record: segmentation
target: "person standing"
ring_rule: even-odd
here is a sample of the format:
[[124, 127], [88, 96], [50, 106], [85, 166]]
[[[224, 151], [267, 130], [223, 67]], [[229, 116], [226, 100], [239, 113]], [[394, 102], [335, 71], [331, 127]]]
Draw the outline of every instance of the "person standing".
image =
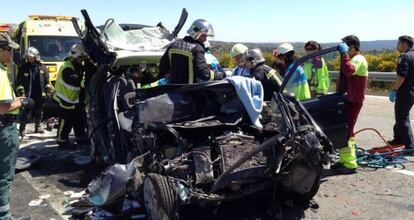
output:
[[20, 107], [24, 107], [29, 108], [33, 103], [26, 98], [22, 97], [15, 97], [13, 86], [13, 82], [14, 76], [8, 71], [15, 67], [11, 66], [12, 53], [12, 49], [18, 49], [19, 45], [12, 41], [7, 33], [0, 33], [0, 220], [10, 219], [11, 217], [9, 202], [10, 198], [10, 188], [14, 178], [16, 161], [17, 159], [17, 154], [19, 146], [19, 135], [15, 121]]
[[341, 40], [344, 42], [338, 45], [338, 49], [341, 54], [341, 69], [339, 87], [337, 90], [341, 92], [347, 92], [347, 116], [348, 132], [347, 136], [348, 140], [348, 146], [339, 149], [340, 156], [340, 160], [330, 168], [331, 170], [339, 174], [351, 174], [356, 172], [356, 168], [358, 167], [356, 159], [356, 151], [354, 135], [354, 128], [361, 109], [363, 104], [364, 99], [367, 86], [368, 76], [368, 64], [364, 56], [360, 55], [360, 42], [358, 37], [354, 35], [348, 35]]
[[276, 70], [273, 69], [265, 64], [265, 59], [260, 49], [258, 47], [253, 49], [249, 49], [245, 51], [243, 59], [245, 60], [245, 67], [250, 73], [252, 77], [261, 82], [263, 87], [264, 95], [264, 101], [271, 101], [274, 95], [274, 92], [279, 90], [282, 83], [281, 77], [277, 74]]
[[[293, 75], [290, 78], [286, 86], [287, 91], [293, 94], [298, 101], [306, 100], [311, 98], [309, 87], [306, 75], [302, 67], [298, 66], [294, 71]], [[295, 54], [295, 51], [292, 45], [288, 43], [281, 43], [277, 48], [275, 53], [277, 54], [278, 69], [281, 75], [285, 77], [285, 75], [289, 72], [297, 58]]]
[[248, 47], [242, 44], [238, 43], [231, 48], [230, 54], [231, 56], [235, 61], [237, 66], [236, 67], [233, 71], [232, 74], [232, 76], [239, 76], [250, 77], [250, 75], [249, 71], [245, 66], [245, 62], [243, 58], [243, 54], [248, 50]]
[[[314, 97], [320, 96], [328, 94], [330, 83], [329, 75], [329, 71], [327, 66], [324, 60], [321, 56], [317, 56], [305, 62], [302, 66], [305, 72], [308, 82], [310, 88], [311, 96]], [[321, 50], [320, 44], [315, 41], [308, 41], [305, 45], [305, 50], [308, 54], [316, 51]]]
[[214, 31], [210, 23], [203, 19], [197, 19], [191, 25], [187, 32], [189, 35], [170, 44], [163, 56], [161, 58], [159, 68], [159, 79], [166, 78], [168, 79], [168, 83], [175, 84], [190, 84], [223, 79], [225, 75], [220, 72], [214, 72], [207, 63], [205, 57], [205, 50], [204, 43], [208, 37], [214, 37]]
[[75, 137], [77, 144], [81, 144], [86, 143], [86, 116], [84, 100], [85, 96], [84, 89], [82, 85], [84, 81], [84, 62], [88, 56], [82, 44], [74, 44], [70, 50], [69, 57], [65, 59], [65, 62], [59, 70], [55, 86], [55, 93], [53, 97], [55, 101], [59, 104], [59, 125], [57, 135], [57, 142], [60, 147], [70, 147], [71, 145], [69, 141], [69, 135], [72, 129], [74, 129]]
[[414, 140], [411, 127], [409, 115], [411, 109], [414, 103], [414, 59], [413, 38], [409, 36], [405, 35], [398, 38], [397, 50], [402, 54], [398, 57], [397, 66], [397, 78], [392, 87], [392, 89], [389, 93], [389, 99], [391, 102], [395, 102], [394, 108], [395, 112], [394, 139], [389, 144], [395, 145], [400, 144], [405, 145], [406, 149], [414, 149]]
[[48, 70], [45, 65], [41, 64], [39, 51], [33, 47], [29, 47], [26, 51], [25, 55], [26, 61], [19, 67], [19, 71], [17, 77], [17, 91], [18, 95], [23, 95], [32, 98], [35, 102], [35, 106], [33, 110], [29, 111], [23, 110], [20, 115], [20, 123], [19, 132], [22, 137], [24, 136], [26, 124], [30, 113], [33, 117], [35, 122], [35, 133], [45, 133], [41, 126], [42, 114], [42, 110], [45, 97], [46, 99], [46, 94], [51, 92], [51, 87], [49, 83], [49, 75]]

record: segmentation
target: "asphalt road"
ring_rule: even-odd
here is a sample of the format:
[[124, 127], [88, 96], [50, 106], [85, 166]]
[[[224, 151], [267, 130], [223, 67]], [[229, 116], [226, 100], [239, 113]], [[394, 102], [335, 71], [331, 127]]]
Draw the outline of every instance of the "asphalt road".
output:
[[[357, 174], [345, 176], [325, 176], [318, 193], [315, 197], [316, 204], [311, 208], [293, 208], [283, 217], [295, 219], [388, 219], [414, 219], [414, 157], [408, 157], [409, 161], [404, 168], [374, 169], [359, 168]], [[20, 146], [43, 156], [38, 165], [28, 170], [20, 172], [16, 175], [11, 194], [11, 209], [17, 215], [41, 220], [50, 219], [66, 219], [71, 215], [67, 205], [72, 201], [76, 200], [77, 195], [72, 193], [82, 192], [95, 175], [92, 165], [75, 165], [72, 159], [87, 154], [87, 148], [80, 146], [72, 150], [64, 150], [58, 149], [53, 139], [55, 133], [49, 132], [39, 138], [33, 136]], [[392, 139], [392, 127], [394, 118], [393, 106], [385, 97], [367, 97], [357, 124], [357, 129], [372, 127], [377, 129], [388, 139]], [[380, 138], [373, 133], [366, 132], [360, 134], [356, 137], [358, 146], [366, 149], [383, 145]]]

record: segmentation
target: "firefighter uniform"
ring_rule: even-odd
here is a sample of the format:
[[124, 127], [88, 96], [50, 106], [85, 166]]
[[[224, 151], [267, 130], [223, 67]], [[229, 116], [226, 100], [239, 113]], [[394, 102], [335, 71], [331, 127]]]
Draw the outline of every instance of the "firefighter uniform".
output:
[[23, 110], [20, 115], [20, 124], [19, 131], [21, 135], [23, 135], [30, 112], [35, 122], [35, 133], [42, 132], [43, 130], [41, 127], [42, 111], [44, 100], [46, 97], [46, 93], [50, 91], [49, 78], [49, 74], [46, 66], [39, 62], [40, 61], [36, 61], [32, 63], [27, 62], [19, 67], [19, 71], [17, 77], [17, 91], [23, 91], [25, 96], [31, 98], [35, 101], [35, 105], [32, 111]]
[[71, 57], [66, 59], [58, 73], [55, 88], [54, 100], [58, 102], [59, 106], [59, 114], [60, 116], [57, 137], [57, 143], [61, 146], [69, 145], [69, 135], [73, 127], [77, 141], [84, 140], [86, 133], [86, 114], [85, 110], [83, 89], [81, 86], [84, 76], [82, 66], [75, 62], [74, 58]]
[[176, 84], [191, 84], [195, 83], [200, 82], [210, 81], [215, 79], [215, 73], [210, 68], [206, 61], [205, 56], [205, 49], [203, 43], [196, 40], [189, 36], [186, 36], [185, 38], [177, 40], [170, 45], [162, 57], [160, 61], [160, 68], [159, 66], [160, 77], [158, 78], [162, 78], [169, 73], [170, 75], [169, 83]]
[[281, 86], [282, 82], [275, 70], [268, 66], [263, 62], [255, 66], [251, 69], [250, 70], [251, 75], [257, 80], [261, 82], [263, 87], [264, 93], [264, 101], [271, 101], [275, 91], [279, 90], [280, 86]]

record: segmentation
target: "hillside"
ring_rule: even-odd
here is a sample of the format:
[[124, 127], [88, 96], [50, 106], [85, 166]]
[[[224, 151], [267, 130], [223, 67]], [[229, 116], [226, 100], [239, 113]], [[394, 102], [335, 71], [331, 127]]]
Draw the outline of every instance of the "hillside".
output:
[[[362, 41], [361, 43], [361, 47], [362, 51], [370, 51], [377, 50], [375, 51], [390, 50], [395, 50], [397, 41], [395, 40], [378, 40], [376, 41]], [[242, 43], [244, 44], [250, 48], [255, 48], [257, 47], [262, 49], [263, 50], [271, 51], [272, 49], [276, 47], [279, 43], [261, 43], [247, 42]], [[212, 41], [211, 43], [213, 47], [220, 48], [224, 50], [228, 50], [229, 51], [232, 46], [238, 42], [228, 42], [216, 41]], [[293, 48], [298, 48], [303, 49], [305, 42], [291, 42], [291, 44], [295, 47]], [[324, 48], [325, 48], [337, 45], [340, 42], [335, 42], [337, 43], [323, 43], [320, 45]]]

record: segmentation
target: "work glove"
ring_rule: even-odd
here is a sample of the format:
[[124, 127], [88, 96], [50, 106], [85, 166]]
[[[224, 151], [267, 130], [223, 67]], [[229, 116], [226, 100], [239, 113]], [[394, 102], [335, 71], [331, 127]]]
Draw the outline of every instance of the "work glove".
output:
[[389, 98], [390, 102], [395, 102], [396, 96], [396, 90], [391, 90], [389, 93]]
[[346, 43], [342, 43], [337, 46], [337, 50], [342, 54], [346, 54], [348, 52], [349, 48], [347, 44]]
[[24, 109], [33, 109], [35, 105], [35, 101], [34, 100], [30, 98], [25, 97], [20, 100], [21, 104]]

